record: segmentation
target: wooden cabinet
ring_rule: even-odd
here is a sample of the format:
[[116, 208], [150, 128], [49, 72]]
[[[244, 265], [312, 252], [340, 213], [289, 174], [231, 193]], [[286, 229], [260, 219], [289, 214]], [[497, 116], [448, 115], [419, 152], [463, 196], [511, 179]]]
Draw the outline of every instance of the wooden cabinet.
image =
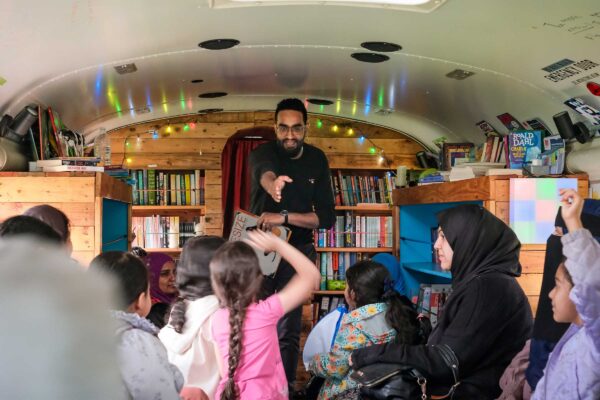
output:
[[129, 250], [130, 218], [132, 195], [130, 186], [103, 173], [48, 173], [2, 172], [0, 176], [0, 220], [19, 214], [36, 205], [48, 204], [63, 211], [71, 221], [71, 238], [73, 245], [73, 257], [84, 265], [88, 265], [91, 260], [102, 251], [113, 250]]
[[[402, 244], [411, 239], [404, 236], [406, 231], [410, 231], [413, 235], [422, 227], [429, 229], [436, 224], [434, 213], [442, 209], [451, 207], [459, 203], [470, 202], [480, 204], [506, 223], [509, 224], [510, 179], [517, 176], [491, 176], [453, 182], [399, 189], [393, 191], [393, 205], [399, 208], [400, 261], [406, 267], [425, 268], [426, 260], [422, 260], [423, 264], [418, 265], [418, 253], [427, 258], [431, 248], [431, 241], [422, 236], [414, 238], [412, 249]], [[534, 313], [537, 307], [542, 278], [545, 253], [545, 244], [524, 244], [521, 249], [520, 260], [522, 267], [522, 275], [517, 279], [528, 297]], [[574, 175], [569, 177], [578, 178], [578, 191], [584, 198], [588, 196], [589, 183], [587, 175]], [[436, 274], [444, 278], [443, 274], [431, 267], [431, 271], [417, 272], [421, 278], [425, 275], [433, 278]]]

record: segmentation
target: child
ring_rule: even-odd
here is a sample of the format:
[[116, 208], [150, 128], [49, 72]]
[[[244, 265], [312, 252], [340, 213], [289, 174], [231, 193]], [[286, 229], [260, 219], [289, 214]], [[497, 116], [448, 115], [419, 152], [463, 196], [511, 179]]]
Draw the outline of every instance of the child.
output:
[[560, 264], [555, 277], [556, 285], [550, 293], [554, 319], [558, 322], [571, 323], [570, 327], [560, 340], [550, 355], [543, 377], [537, 385], [532, 399], [600, 399], [600, 245], [582, 225], [580, 218], [583, 206], [583, 199], [573, 189], [561, 190], [562, 216], [570, 233], [562, 237], [563, 251], [566, 261]]
[[215, 351], [211, 335], [210, 318], [219, 309], [219, 302], [211, 287], [209, 263], [217, 249], [226, 242], [222, 238], [215, 236], [192, 237], [185, 243], [178, 266], [177, 285], [180, 295], [174, 304], [171, 312], [168, 325], [161, 329], [159, 337], [167, 349], [170, 361], [180, 369], [184, 376], [185, 384], [182, 394], [189, 391], [193, 388], [199, 388], [211, 399], [213, 399], [220, 379]]
[[424, 343], [427, 338], [420, 334], [420, 325], [417, 314], [409, 300], [397, 293], [393, 288], [393, 283], [389, 271], [382, 265], [371, 260], [362, 260], [350, 267], [346, 273], [346, 288], [344, 296], [351, 311], [342, 317], [341, 324], [335, 338], [331, 351], [315, 355], [309, 365], [309, 370], [316, 375], [326, 378], [319, 394], [319, 399], [331, 399], [345, 392], [349, 396], [357, 387], [357, 383], [350, 378], [351, 369], [349, 365], [350, 354], [353, 350], [375, 344], [386, 343], [396, 339], [399, 343], [414, 344]]
[[103, 272], [114, 278], [120, 289], [120, 301], [121, 309], [112, 311], [112, 315], [118, 324], [116, 335], [121, 376], [128, 396], [124, 396], [133, 399], [158, 399], [165, 400], [169, 399], [178, 400], [180, 390], [183, 385], [183, 378], [179, 370], [168, 362], [166, 350], [157, 337], [158, 329], [150, 322], [144, 318], [150, 311], [151, 303], [148, 281], [148, 272], [143, 262], [132, 254], [116, 251], [110, 251], [102, 254], [93, 259], [90, 265], [90, 270]]
[[249, 233], [249, 242], [261, 250], [269, 252], [276, 251], [293, 266], [297, 273], [281, 291], [272, 295], [262, 302], [255, 301], [261, 287], [262, 276], [257, 257], [253, 249], [244, 242], [228, 242], [217, 251], [210, 264], [211, 278], [214, 290], [222, 306], [213, 316], [212, 331], [219, 355], [221, 374], [222, 378], [218, 386], [216, 398], [223, 400], [256, 400], [260, 399], [279, 400], [288, 400], [288, 387], [278, 344], [277, 323], [282, 316], [300, 305], [309, 298], [311, 293], [319, 285], [320, 275], [315, 265], [299, 251], [272, 234], [256, 230]]

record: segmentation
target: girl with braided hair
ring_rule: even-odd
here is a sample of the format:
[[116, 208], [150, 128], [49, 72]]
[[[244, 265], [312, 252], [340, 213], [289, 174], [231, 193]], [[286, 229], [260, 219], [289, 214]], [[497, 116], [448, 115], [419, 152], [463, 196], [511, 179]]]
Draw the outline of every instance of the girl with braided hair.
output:
[[213, 398], [215, 394], [220, 377], [211, 333], [210, 322], [212, 315], [219, 309], [219, 302], [212, 289], [211, 285], [209, 263], [218, 248], [226, 242], [223, 238], [216, 236], [199, 236], [188, 239], [183, 248], [177, 269], [176, 285], [180, 295], [173, 304], [167, 325], [160, 330], [159, 337], [167, 349], [169, 361], [179, 368], [184, 377], [185, 385], [181, 393], [185, 400]]
[[[248, 243], [239, 241], [226, 243], [216, 252], [210, 263], [211, 276], [213, 289], [222, 307], [212, 317], [212, 335], [216, 343], [222, 378], [217, 389], [216, 398], [222, 400], [288, 400], [288, 386], [278, 345], [277, 324], [282, 316], [305, 302], [319, 285], [320, 275], [315, 265], [298, 250], [270, 233], [257, 230], [249, 232]], [[262, 275], [256, 254], [250, 244], [265, 252], [277, 251], [298, 272], [281, 291], [272, 295], [263, 301], [257, 301], [262, 279]]]
[[354, 398], [358, 397], [358, 384], [349, 377], [352, 371], [349, 361], [350, 355], [353, 350], [376, 344], [381, 344], [393, 341], [408, 344], [420, 344], [425, 342], [432, 327], [427, 320], [419, 320], [417, 312], [409, 299], [395, 291], [389, 270], [380, 263], [370, 260], [362, 260], [351, 266], [346, 273], [346, 287], [344, 295], [350, 311], [342, 317], [339, 328], [329, 351], [314, 355], [307, 369], [315, 375], [325, 379], [318, 396], [319, 400]]

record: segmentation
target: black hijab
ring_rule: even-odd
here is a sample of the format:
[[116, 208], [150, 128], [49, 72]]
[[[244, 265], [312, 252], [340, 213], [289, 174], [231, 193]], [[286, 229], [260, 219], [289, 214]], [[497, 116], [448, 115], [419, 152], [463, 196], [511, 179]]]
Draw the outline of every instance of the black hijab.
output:
[[438, 213], [437, 218], [440, 226], [449, 244], [454, 252], [451, 265], [452, 281], [452, 286], [454, 290], [462, 286], [475, 277], [484, 274], [492, 272], [498, 272], [513, 276], [521, 276], [521, 267], [518, 260], [521, 245], [515, 233], [503, 222], [487, 210], [478, 205], [470, 204], [464, 204]]

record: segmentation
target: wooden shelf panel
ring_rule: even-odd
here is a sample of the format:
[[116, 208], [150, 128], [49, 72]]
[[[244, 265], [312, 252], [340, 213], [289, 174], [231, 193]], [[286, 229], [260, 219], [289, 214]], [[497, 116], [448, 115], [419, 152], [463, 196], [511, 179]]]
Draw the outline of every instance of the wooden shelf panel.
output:
[[132, 207], [132, 216], [147, 216], [151, 215], [172, 216], [196, 216], [205, 215], [206, 211], [206, 207], [204, 205], [192, 206], [146, 206], [136, 205]]
[[428, 275], [451, 279], [451, 272], [442, 270], [440, 266], [435, 263], [431, 262], [407, 262], [402, 264], [404, 268], [416, 272], [422, 273]]
[[167, 254], [177, 254], [181, 253], [182, 249], [183, 248], [144, 248], [145, 251], [149, 253], [159, 252]]
[[373, 204], [367, 203], [361, 203], [355, 206], [335, 206], [335, 210], [340, 211], [347, 211], [368, 212], [391, 213], [392, 209], [389, 204], [371, 203]]
[[322, 252], [342, 252], [365, 253], [383, 253], [392, 252], [393, 248], [389, 247], [371, 248], [351, 248], [329, 247], [317, 247], [315, 251]]
[[393, 204], [398, 206], [407, 205], [424, 204], [458, 202], [462, 201], [491, 200], [491, 190], [490, 177], [480, 177], [461, 181], [447, 182], [437, 184], [397, 189], [393, 190]]

